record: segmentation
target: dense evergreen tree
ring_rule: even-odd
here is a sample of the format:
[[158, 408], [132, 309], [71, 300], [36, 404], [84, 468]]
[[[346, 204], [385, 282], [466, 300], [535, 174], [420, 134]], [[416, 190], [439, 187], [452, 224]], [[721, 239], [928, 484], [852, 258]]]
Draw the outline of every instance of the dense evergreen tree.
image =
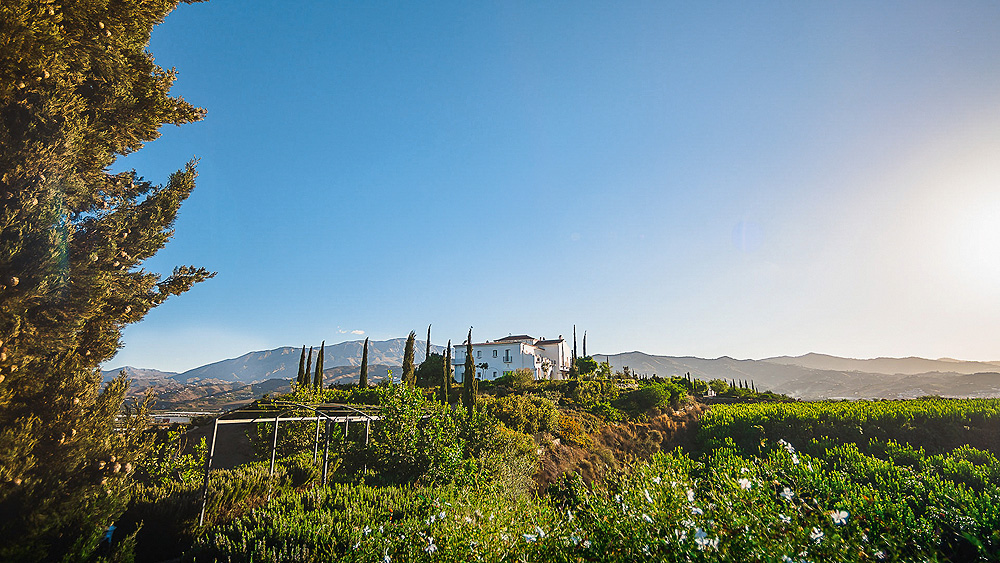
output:
[[585, 330], [583, 337], [582, 345], [582, 349], [583, 357], [588, 357], [587, 350], [587, 333]]
[[202, 268], [180, 267], [164, 278], [141, 268], [169, 239], [178, 208], [195, 187], [194, 161], [170, 176], [165, 185], [157, 186], [132, 171], [111, 173], [117, 157], [137, 150], [157, 137], [162, 124], [182, 124], [200, 120], [204, 111], [168, 94], [176, 73], [158, 67], [147, 49], [151, 30], [178, 4], [170, 0], [114, 2], [94, 0], [54, 3], [25, 0], [0, 1], [0, 453], [0, 561], [84, 559], [127, 500], [131, 469], [144, 450], [138, 418], [114, 428], [128, 385], [123, 375], [101, 391], [100, 364], [114, 356], [121, 345], [121, 329], [143, 318], [150, 309], [213, 275]]
[[305, 345], [303, 345], [300, 357], [298, 369], [297, 383], [300, 388], [304, 387], [306, 385], [305, 380], [306, 371], [305, 370], [305, 353], [306, 355]]
[[470, 328], [467, 341], [466, 356], [464, 367], [462, 395], [462, 402], [466, 407], [469, 414], [471, 415], [475, 407], [477, 391], [476, 370], [473, 356], [472, 335], [472, 329]]
[[446, 405], [449, 404], [450, 399], [452, 376], [452, 372], [451, 361], [452, 357], [451, 344], [451, 340], [449, 339], [446, 347], [442, 369], [442, 374], [440, 386], [441, 402]]
[[415, 371], [415, 382], [417, 386], [424, 388], [436, 387], [440, 384], [442, 369], [445, 360], [443, 354], [433, 353], [423, 362], [419, 365]]
[[305, 371], [304, 380], [304, 385], [309, 387], [311, 377], [312, 369], [312, 364], [313, 348], [314, 347], [310, 346], [307, 356]]
[[369, 338], [366, 337], [364, 344], [359, 380], [359, 386], [363, 388], [368, 387], [368, 346]]
[[324, 357], [325, 353], [325, 339], [321, 344], [321, 348], [317, 357], [315, 373], [313, 380], [313, 388], [316, 390], [321, 390], [323, 386]]
[[425, 357], [425, 361], [431, 357], [431, 325], [429, 324], [427, 331], [426, 348]]
[[415, 332], [411, 331], [408, 336], [405, 344], [402, 368], [402, 380], [407, 386], [411, 388], [415, 387], [416, 381], [415, 377], [414, 362]]

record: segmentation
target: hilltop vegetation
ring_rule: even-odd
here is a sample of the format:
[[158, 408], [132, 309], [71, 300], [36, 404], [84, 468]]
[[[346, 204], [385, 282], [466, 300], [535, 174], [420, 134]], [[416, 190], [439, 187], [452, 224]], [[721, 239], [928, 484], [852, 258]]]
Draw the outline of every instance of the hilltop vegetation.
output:
[[[376, 426], [366, 447], [357, 424], [330, 449], [335, 468], [329, 485], [320, 486], [320, 469], [312, 462], [313, 425], [279, 432], [279, 464], [272, 478], [264, 461], [213, 473], [205, 528], [195, 526], [200, 489], [194, 472], [142, 486], [119, 525], [128, 537], [115, 546], [120, 554], [132, 548], [140, 559], [184, 551], [186, 561], [622, 561], [643, 559], [661, 561], [995, 561], [1000, 559], [1000, 477], [995, 428], [1000, 420], [1000, 400], [941, 400], [801, 403], [733, 386], [723, 390], [745, 402], [705, 406], [696, 396], [710, 384], [685, 377], [646, 381], [617, 378], [548, 382], [525, 380], [516, 376], [482, 385], [474, 412], [439, 404], [437, 389], [386, 385], [365, 389], [350, 386], [297, 391], [286, 400], [382, 405], [385, 422]], [[263, 425], [254, 434], [270, 438], [273, 427]]]

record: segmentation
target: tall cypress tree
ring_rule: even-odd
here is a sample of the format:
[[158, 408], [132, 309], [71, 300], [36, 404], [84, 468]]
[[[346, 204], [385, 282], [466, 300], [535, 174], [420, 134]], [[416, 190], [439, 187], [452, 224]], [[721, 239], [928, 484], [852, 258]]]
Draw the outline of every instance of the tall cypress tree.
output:
[[470, 416], [475, 408], [477, 389], [475, 365], [473, 356], [472, 335], [472, 328], [470, 327], [467, 341], [466, 352], [466, 356], [464, 366], [462, 395], [462, 402], [466, 407]]
[[429, 324], [427, 331], [426, 349], [425, 356], [425, 361], [431, 358], [431, 325]]
[[325, 356], [325, 339], [321, 344], [321, 348], [317, 357], [316, 368], [313, 383], [314, 390], [321, 390], [323, 386], [324, 354]]
[[411, 331], [408, 336], [405, 344], [402, 371], [402, 379], [405, 384], [411, 388], [415, 387], [416, 382], [414, 364], [415, 331]]
[[307, 361], [305, 370], [304, 383], [307, 387], [309, 385], [312, 369], [312, 362], [313, 348], [314, 347], [310, 346], [307, 356]]
[[303, 345], [300, 357], [298, 369], [297, 383], [300, 388], [304, 386], [305, 376], [306, 373], [305, 368], [305, 353], [306, 355], [305, 345]]
[[164, 277], [144, 270], [141, 265], [167, 243], [180, 205], [194, 189], [196, 174], [193, 161], [158, 187], [133, 171], [113, 172], [117, 157], [137, 150], [158, 137], [161, 125], [199, 121], [203, 111], [169, 94], [176, 72], [158, 67], [147, 50], [151, 31], [178, 2], [111, 2], [92, 0], [44, 4], [28, 0], [4, 0], [0, 5], [0, 187], [0, 561], [59, 560], [71, 552], [87, 557], [129, 496], [130, 469], [144, 454], [146, 442], [139, 438], [139, 422], [115, 425], [129, 383], [123, 376], [103, 389], [99, 366], [119, 351], [122, 328], [143, 318], [150, 309], [213, 275], [203, 268], [181, 267]]
[[368, 344], [369, 340], [367, 336], [364, 343], [359, 380], [359, 387], [364, 388], [368, 388]]
[[587, 331], [585, 331], [583, 337], [582, 345], [583, 357], [587, 357]]
[[442, 403], [448, 405], [450, 400], [451, 382], [452, 378], [451, 371], [451, 358], [452, 354], [451, 347], [451, 342], [449, 338], [446, 348], [442, 370], [441, 391], [440, 391]]

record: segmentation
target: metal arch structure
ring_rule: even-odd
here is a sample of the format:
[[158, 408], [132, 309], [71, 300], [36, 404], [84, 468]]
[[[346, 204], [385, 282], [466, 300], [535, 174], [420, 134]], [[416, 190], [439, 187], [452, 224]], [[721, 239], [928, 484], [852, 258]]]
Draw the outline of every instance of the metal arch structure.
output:
[[[345, 438], [351, 422], [365, 422], [365, 446], [369, 442], [371, 422], [381, 420], [380, 409], [375, 407], [364, 410], [355, 406], [335, 403], [328, 403], [309, 405], [289, 401], [279, 400], [265, 403], [254, 408], [235, 409], [214, 418], [211, 443], [206, 459], [202, 492], [202, 505], [199, 517], [198, 526], [203, 526], [208, 496], [209, 474], [212, 466], [219, 425], [234, 424], [274, 423], [269, 475], [273, 475], [275, 464], [279, 422], [316, 422], [316, 436], [314, 442], [314, 455], [313, 462], [317, 462], [318, 452], [320, 422], [325, 421], [325, 440], [323, 458], [322, 483], [326, 485], [328, 474], [329, 462], [328, 458], [331, 424], [345, 423]], [[313, 411], [314, 416], [284, 416], [298, 409]], [[266, 405], [273, 408], [259, 408]]]

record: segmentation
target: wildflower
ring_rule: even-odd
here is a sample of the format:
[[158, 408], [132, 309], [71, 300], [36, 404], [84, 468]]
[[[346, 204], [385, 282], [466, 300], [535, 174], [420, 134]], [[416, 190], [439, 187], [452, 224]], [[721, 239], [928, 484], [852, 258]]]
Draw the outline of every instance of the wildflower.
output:
[[849, 514], [847, 511], [831, 511], [830, 515], [834, 524], [840, 526], [846, 524]]
[[388, 547], [384, 553], [384, 556], [382, 560], [382, 563], [391, 563], [391, 558], [388, 554]]
[[653, 503], [653, 499], [651, 497], [650, 493], [646, 490], [644, 489], [643, 493], [647, 502], [651, 504]]
[[752, 485], [751, 481], [749, 479], [745, 478], [741, 478], [738, 482], [741, 489], [746, 490], [750, 489]]
[[571, 534], [569, 538], [570, 541], [574, 546], [579, 545], [580, 541], [581, 541], [579, 537], [575, 534]]
[[684, 520], [680, 522], [681, 525], [686, 527], [687, 528], [694, 528], [695, 526], [695, 522], [689, 519]]
[[794, 494], [789, 487], [784, 487], [782, 491], [782, 492], [778, 494], [786, 500], [786, 501], [791, 502], [792, 498], [794, 497]]
[[799, 459], [797, 455], [793, 453], [791, 456], [792, 461], [794, 465], [798, 465], [800, 463]]
[[568, 521], [572, 521], [574, 517], [572, 512], [571, 510], [567, 510], [567, 519]]
[[687, 492], [687, 496], [688, 502], [694, 502], [695, 493], [692, 489], [688, 489]]
[[686, 539], [687, 535], [686, 531], [682, 530], [675, 530], [675, 535], [676, 535], [679, 542], [683, 542]]
[[620, 494], [616, 494], [614, 498], [617, 503], [621, 504], [622, 501], [621, 496]]
[[653, 519], [647, 514], [643, 513], [642, 515], [642, 519], [648, 523], [652, 523], [653, 521]]
[[885, 559], [886, 557], [885, 552], [881, 550], [877, 550], [873, 555], [878, 559]]
[[367, 526], [362, 530], [363, 535], [367, 535], [371, 532], [371, 528]]
[[782, 563], [792, 563], [794, 560], [790, 557], [787, 555], [783, 555], [781, 559]]
[[818, 528], [813, 527], [810, 533], [809, 537], [818, 544], [824, 536], [823, 531]]
[[710, 547], [713, 548], [717, 548], [718, 544], [718, 538], [708, 538], [706, 532], [700, 528], [697, 528], [695, 534], [695, 542], [699, 549], [703, 550]]
[[535, 529], [536, 534], [540, 537], [545, 537], [546, 533], [538, 526], [536, 526]]
[[661, 482], [661, 478], [658, 476], [654, 477], [653, 477], [651, 481], [655, 484], [659, 485]]
[[786, 451], [790, 454], [794, 454], [795, 450], [793, 446], [788, 442], [783, 439], [782, 439], [778, 441], [779, 445], [783, 446]]
[[787, 524], [791, 523], [791, 519], [790, 517], [785, 515], [786, 514], [779, 514], [778, 516], [782, 523]]
[[441, 511], [438, 516], [438, 518], [443, 520], [445, 518], [446, 514], [446, 512], [445, 511]]
[[589, 548], [591, 547], [591, 543], [589, 540], [585, 540], [582, 542], [582, 546], [585, 548]]
[[695, 515], [703, 515], [704, 511], [700, 508], [693, 505], [690, 509], [692, 514]]
[[437, 551], [437, 546], [433, 543], [433, 539], [431, 539], [430, 543], [423, 549], [428, 553], [433, 553]]
[[741, 474], [745, 474], [749, 472], [748, 468], [742, 466], [740, 470]]
[[531, 534], [522, 534], [522, 536], [526, 542], [527, 542], [531, 543], [536, 541], [538, 537], [537, 535]]

